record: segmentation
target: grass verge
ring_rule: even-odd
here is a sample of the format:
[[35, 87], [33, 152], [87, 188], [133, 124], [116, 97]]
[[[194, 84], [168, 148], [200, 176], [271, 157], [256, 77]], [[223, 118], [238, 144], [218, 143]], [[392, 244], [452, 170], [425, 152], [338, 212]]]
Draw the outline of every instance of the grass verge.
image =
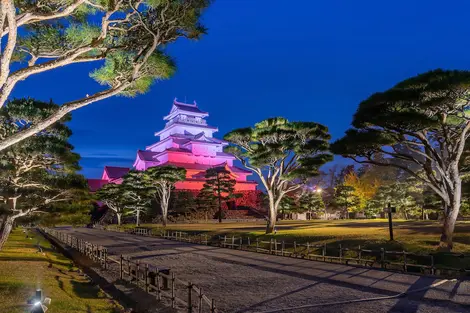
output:
[[[72, 261], [55, 251], [49, 242], [42, 236], [34, 230], [24, 233], [22, 229], [16, 229], [12, 233], [0, 254], [0, 312], [17, 313], [29, 312], [31, 307], [26, 301], [34, 294], [36, 288], [41, 288], [45, 296], [53, 299], [48, 311], [56, 313], [76, 312], [91, 313], [114, 313], [123, 312], [122, 307], [109, 297], [97, 286], [80, 274], [77, 268], [73, 266]], [[38, 244], [42, 248], [42, 252], [38, 252]], [[29, 238], [26, 238], [27, 233]]]
[[[389, 250], [405, 250], [411, 252], [424, 253], [435, 252], [439, 243], [441, 224], [436, 221], [412, 221], [398, 220], [394, 221], [394, 241], [389, 240], [388, 220], [382, 219], [373, 220], [346, 220], [324, 221], [319, 220], [301, 221], [280, 221], [277, 226], [277, 234], [264, 235], [265, 224], [261, 222], [223, 223], [170, 224], [164, 229], [182, 231], [197, 234], [203, 233], [212, 236], [248, 236], [262, 240], [274, 238], [288, 242], [320, 244], [325, 244], [336, 246], [340, 244], [345, 248], [355, 248], [359, 245], [367, 249], [374, 249], [383, 247]], [[470, 222], [458, 222], [456, 228], [454, 236], [454, 252], [470, 253]], [[163, 229], [161, 225], [153, 224], [143, 224], [142, 227], [149, 227], [158, 231]], [[135, 227], [130, 224], [123, 227]]]

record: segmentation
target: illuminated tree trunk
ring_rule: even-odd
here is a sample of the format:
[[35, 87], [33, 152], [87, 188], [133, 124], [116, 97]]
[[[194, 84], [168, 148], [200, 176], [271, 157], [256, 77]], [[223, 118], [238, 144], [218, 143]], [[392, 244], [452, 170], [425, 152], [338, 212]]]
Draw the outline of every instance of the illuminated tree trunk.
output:
[[140, 226], [140, 211], [142, 210], [138, 209], [136, 211], [136, 226]]
[[220, 182], [219, 173], [217, 173], [217, 187], [218, 205], [218, 220], [220, 224], [222, 221], [222, 206], [221, 197]]
[[447, 203], [444, 202], [444, 219], [440, 241], [439, 247], [446, 250], [452, 250], [453, 246], [453, 236], [455, 225], [457, 219], [461, 204], [461, 182], [459, 181], [454, 184], [454, 192]]
[[10, 234], [13, 227], [14, 219], [13, 220], [12, 216], [7, 216], [4, 221], [0, 236], [0, 250], [2, 249]]
[[166, 183], [161, 183], [159, 188], [161, 188], [158, 193], [160, 199], [157, 199], [160, 203], [162, 214], [162, 224], [165, 228], [166, 227], [168, 218], [168, 212], [169, 202], [171, 195], [172, 184]]
[[116, 213], [117, 219], [118, 226], [119, 225], [121, 225], [121, 221], [122, 213]]
[[283, 193], [277, 195], [277, 198], [275, 191], [268, 190], [269, 206], [269, 212], [267, 225], [266, 230], [266, 234], [269, 234], [274, 232], [276, 224], [277, 219], [277, 215], [279, 204], [282, 199], [284, 195]]
[[6, 214], [4, 214], [0, 216], [0, 233], [1, 233], [4, 227], [4, 226], [6, 223], [8, 215]]

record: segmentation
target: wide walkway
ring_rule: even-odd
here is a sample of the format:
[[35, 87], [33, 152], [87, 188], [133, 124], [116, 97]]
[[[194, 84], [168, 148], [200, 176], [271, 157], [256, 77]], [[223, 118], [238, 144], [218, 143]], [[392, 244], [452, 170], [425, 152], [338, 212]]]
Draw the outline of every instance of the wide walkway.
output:
[[[169, 267], [181, 279], [192, 282], [202, 287], [205, 293], [212, 298], [216, 299], [218, 308], [223, 312], [260, 312], [307, 305], [396, 295], [402, 292], [416, 290], [439, 282], [440, 279], [327, 263], [228, 249], [184, 243], [149, 237], [142, 237], [129, 234], [82, 228], [62, 228], [67, 232], [91, 242], [107, 247], [110, 255], [124, 255], [162, 267]], [[373, 301], [290, 310], [284, 312], [358, 312], [470, 312], [470, 281], [448, 281], [435, 288], [415, 293], [406, 297], [385, 300]]]

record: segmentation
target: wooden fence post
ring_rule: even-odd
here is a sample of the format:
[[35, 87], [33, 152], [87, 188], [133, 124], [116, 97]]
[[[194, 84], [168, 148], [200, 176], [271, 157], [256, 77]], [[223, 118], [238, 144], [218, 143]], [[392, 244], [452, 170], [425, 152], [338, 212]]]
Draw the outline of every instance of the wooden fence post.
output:
[[358, 263], [361, 264], [362, 254], [361, 244], [360, 246], [359, 244], [358, 249], [358, 259], [359, 259]]
[[121, 253], [120, 258], [120, 278], [122, 281], [123, 277], [123, 257]]
[[407, 272], [407, 260], [406, 253], [403, 249], [403, 253], [404, 267], [404, 271]]
[[308, 241], [307, 244], [306, 256], [308, 260], [309, 256], [310, 250], [309, 252], [310, 248], [310, 245]]
[[259, 246], [259, 241], [257, 237], [256, 239], [256, 252], [258, 252]]
[[130, 264], [130, 257], [127, 257], [127, 262], [128, 274], [130, 277], [132, 281], [131, 273]]
[[324, 261], [326, 261], [326, 242], [323, 246], [322, 252], [323, 260]]
[[203, 311], [203, 297], [202, 288], [199, 288], [199, 302], [198, 313], [202, 313]]
[[248, 245], [247, 249], [248, 251], [251, 245], [251, 240], [249, 236], [247, 239], [247, 247]]
[[176, 274], [172, 273], [171, 280], [171, 307], [174, 308], [175, 308], [175, 275]]
[[211, 306], [211, 313], [215, 313], [216, 312], [215, 301], [216, 300], [212, 299]]
[[277, 242], [277, 241], [278, 240], [274, 239], [275, 253], [275, 255], [279, 254], [277, 252], [277, 245], [278, 247]]
[[381, 248], [380, 251], [381, 257], [380, 261], [381, 265], [381, 268], [384, 268], [385, 252], [384, 248]]
[[434, 275], [435, 273], [435, 268], [434, 259], [434, 255], [431, 254], [430, 256], [431, 258], [431, 275]]
[[157, 289], [156, 287], [157, 299], [160, 300], [161, 300], [160, 277], [160, 273], [158, 267], [156, 270], [156, 285]]
[[145, 269], [144, 273], [145, 277], [145, 290], [148, 294], [149, 292], [149, 284], [148, 279], [149, 277], [148, 272], [149, 274], [148, 269], [149, 268], [148, 264], [145, 264]]
[[296, 256], [297, 254], [296, 249], [297, 251], [297, 247], [296, 242], [295, 240], [294, 242], [293, 245], [294, 243], [293, 250], [293, 255]]
[[188, 287], [187, 285], [188, 291], [188, 303], [187, 301], [188, 307], [188, 313], [192, 313], [192, 286], [191, 282], [188, 282]]
[[232, 237], [232, 241], [231, 248], [234, 249], [235, 244], [235, 240], [233, 235]]
[[281, 244], [281, 255], [284, 256], [284, 254], [285, 244], [284, 239]]
[[343, 244], [339, 244], [339, 257], [341, 264], [342, 262], [343, 256], [342, 245]]

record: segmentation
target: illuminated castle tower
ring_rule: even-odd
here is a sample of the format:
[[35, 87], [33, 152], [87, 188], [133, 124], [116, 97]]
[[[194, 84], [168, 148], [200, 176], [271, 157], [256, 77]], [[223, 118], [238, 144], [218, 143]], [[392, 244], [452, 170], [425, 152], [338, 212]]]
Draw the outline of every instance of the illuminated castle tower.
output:
[[223, 147], [229, 143], [213, 137], [213, 133], [218, 131], [217, 127], [213, 127], [208, 125], [205, 119], [209, 114], [199, 109], [196, 104], [188, 104], [175, 101], [169, 114], [162, 119], [167, 121], [164, 129], [154, 134], [159, 137], [159, 141], [147, 147], [146, 150], [139, 150], [133, 167], [138, 170], [144, 170], [150, 167], [165, 165], [172, 165], [186, 168], [187, 172], [186, 181], [177, 184], [175, 189], [199, 190], [203, 187], [205, 171], [209, 168], [223, 166], [229, 170], [237, 181], [236, 190], [255, 190], [257, 185], [256, 182], [248, 181], [247, 177], [251, 172], [233, 165], [234, 156], [223, 152]]
[[[205, 171], [210, 168], [224, 166], [238, 182], [235, 187], [236, 191], [252, 191], [256, 190], [257, 183], [246, 179], [251, 172], [233, 165], [235, 157], [230, 154], [223, 152], [223, 147], [229, 144], [222, 140], [213, 137], [214, 133], [218, 131], [217, 127], [209, 126], [205, 119], [209, 114], [199, 109], [196, 103], [192, 104], [181, 103], [175, 99], [169, 114], [163, 118], [167, 122], [163, 130], [156, 132], [154, 136], [159, 136], [159, 141], [149, 146], [144, 150], [138, 150], [133, 168], [137, 170], [145, 170], [150, 167], [168, 165], [172, 165], [185, 168], [187, 171], [186, 180], [176, 184], [176, 189], [183, 190], [199, 190], [203, 188]], [[90, 189], [99, 189], [104, 183], [121, 183], [121, 178], [131, 169], [106, 166], [102, 176], [101, 180], [89, 180]]]

